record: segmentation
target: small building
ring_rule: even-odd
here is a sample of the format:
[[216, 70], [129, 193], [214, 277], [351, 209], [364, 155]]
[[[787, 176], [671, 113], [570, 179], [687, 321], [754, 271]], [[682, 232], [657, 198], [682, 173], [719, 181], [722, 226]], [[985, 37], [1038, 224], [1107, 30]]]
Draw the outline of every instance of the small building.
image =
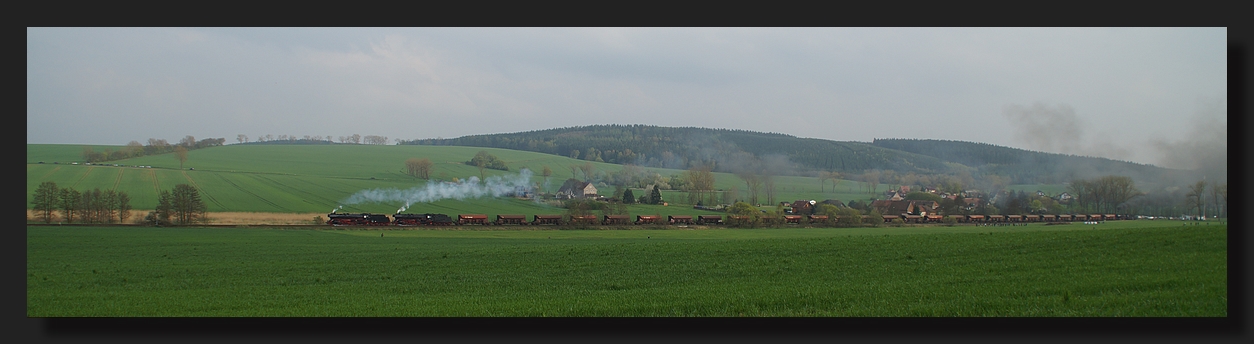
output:
[[557, 199], [589, 198], [595, 199], [597, 196], [597, 190], [595, 186], [590, 183], [571, 178], [566, 181], [559, 189], [556, 194]]
[[813, 206], [818, 203], [813, 200], [796, 200], [790, 205], [792, 209], [792, 214], [807, 215], [813, 213]]

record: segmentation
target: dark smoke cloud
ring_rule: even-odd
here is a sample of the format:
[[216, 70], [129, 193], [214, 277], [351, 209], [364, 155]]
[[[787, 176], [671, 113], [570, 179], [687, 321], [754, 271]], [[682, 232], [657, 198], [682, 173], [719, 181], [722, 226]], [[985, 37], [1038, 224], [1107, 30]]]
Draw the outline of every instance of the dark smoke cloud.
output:
[[1203, 101], [1199, 109], [1190, 122], [1192, 126], [1185, 133], [1184, 139], [1171, 141], [1163, 138], [1150, 139], [1150, 144], [1158, 155], [1158, 163], [1165, 167], [1192, 170], [1209, 180], [1220, 181], [1226, 180], [1227, 166], [1227, 113], [1226, 98], [1210, 101]]
[[1017, 139], [1028, 145], [1029, 149], [1038, 151], [1071, 154], [1075, 154], [1081, 151], [1079, 144], [1082, 136], [1082, 127], [1071, 106], [1064, 104], [1053, 107], [1038, 102], [1029, 107], [1018, 105], [1008, 105], [1003, 108], [1003, 115], [1008, 118], [1015, 127]]
[[1108, 136], [1099, 136], [1091, 140], [1084, 135], [1085, 124], [1076, 116], [1074, 108], [1067, 104], [1060, 104], [1053, 106], [1038, 102], [1029, 107], [1018, 105], [1009, 105], [1003, 108], [1003, 114], [1016, 129], [1016, 139], [1026, 144], [1028, 149], [1036, 151], [1107, 158], [1126, 161], [1132, 157], [1132, 151], [1114, 142]]

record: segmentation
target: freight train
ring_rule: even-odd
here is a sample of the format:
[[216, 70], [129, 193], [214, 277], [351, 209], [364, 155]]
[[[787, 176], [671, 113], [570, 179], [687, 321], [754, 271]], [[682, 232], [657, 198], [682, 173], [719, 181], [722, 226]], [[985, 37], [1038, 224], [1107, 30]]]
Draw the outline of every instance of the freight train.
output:
[[[492, 222], [486, 214], [460, 214], [455, 217], [444, 214], [420, 214], [398, 213], [391, 216], [367, 213], [330, 213], [326, 224], [334, 226], [453, 226], [560, 225], [719, 225], [725, 224], [723, 215], [699, 215], [695, 217], [688, 215], [671, 215], [663, 218], [657, 215], [638, 215], [633, 218], [627, 215], [584, 215], [566, 216], [558, 214], [532, 214], [532, 221], [527, 221], [527, 215], [509, 214], [498, 214]], [[1063, 215], [884, 215], [877, 220], [867, 215], [861, 215], [860, 222], [867, 223], [878, 220], [888, 224], [900, 219], [902, 223], [943, 223], [947, 217], [958, 223], [1029, 223], [1036, 222], [1059, 223], [1124, 220], [1126, 215], [1106, 214], [1068, 214]], [[784, 215], [781, 222], [787, 224], [821, 224], [839, 222], [841, 217], [830, 219], [824, 215]], [[728, 220], [745, 220], [743, 216], [731, 215]]]

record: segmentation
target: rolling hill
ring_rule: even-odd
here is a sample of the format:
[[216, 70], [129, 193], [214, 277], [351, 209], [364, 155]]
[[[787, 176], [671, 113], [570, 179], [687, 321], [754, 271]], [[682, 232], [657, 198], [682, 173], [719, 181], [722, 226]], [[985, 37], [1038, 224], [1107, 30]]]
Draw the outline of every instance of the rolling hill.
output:
[[[212, 212], [326, 213], [342, 205], [341, 212], [394, 213], [404, 201], [344, 204], [353, 195], [366, 190], [408, 190], [425, 187], [428, 183], [404, 174], [404, 161], [412, 157], [430, 159], [435, 165], [432, 175], [433, 181], [463, 180], [479, 174], [477, 168], [463, 163], [480, 151], [487, 151], [507, 162], [511, 172], [486, 170], [487, 177], [519, 176], [518, 170], [525, 167], [536, 172], [529, 180], [549, 192], [555, 191], [566, 178], [583, 176], [573, 166], [589, 163], [599, 172], [619, 172], [623, 165], [579, 160], [555, 155], [504, 149], [470, 147], [397, 145], [230, 145], [192, 150], [182, 170], [173, 154], [162, 154], [89, 165], [73, 163], [83, 150], [81, 145], [51, 145], [27, 144], [27, 192], [28, 208], [34, 190], [44, 181], [56, 182], [62, 188], [69, 187], [82, 191], [96, 188], [124, 191], [131, 197], [133, 209], [151, 209], [155, 207], [158, 192], [182, 183], [197, 186]], [[516, 214], [561, 213], [561, 209], [538, 203], [506, 197], [486, 198], [448, 199], [411, 207], [406, 212]], [[869, 191], [863, 183], [843, 181], [835, 190], [828, 181], [822, 191], [820, 182], [813, 177], [790, 176], [778, 178], [778, 200], [869, 198]], [[635, 205], [628, 210], [633, 214], [698, 214], [709, 213], [686, 206], [666, 206]], [[716, 188], [745, 190], [743, 183], [732, 174], [716, 173]], [[640, 172], [667, 177], [684, 172], [676, 169], [646, 168]], [[684, 193], [664, 190], [663, 198], [671, 202], [684, 202]], [[553, 171], [547, 183], [538, 171], [547, 166]], [[614, 191], [614, 186], [598, 185], [604, 194]], [[117, 148], [102, 146], [94, 149]]]
[[1008, 177], [1012, 184], [1051, 184], [1067, 182], [1075, 178], [1090, 178], [1111, 174], [1128, 175], [1141, 184], [1153, 184], [1187, 172], [1109, 159], [1038, 152], [974, 142], [906, 139], [877, 139], [870, 143], [794, 137], [790, 135], [736, 130], [635, 125], [595, 125], [501, 134], [476, 135], [446, 139], [424, 139], [401, 142], [414, 145], [444, 145], [507, 148], [623, 164], [683, 169], [702, 164], [713, 165], [715, 171], [733, 173], [747, 169], [768, 168], [778, 175], [813, 175], [818, 171], [838, 171], [848, 174], [876, 170], [892, 170], [899, 173], [951, 174], [967, 171], [976, 176], [993, 175]]

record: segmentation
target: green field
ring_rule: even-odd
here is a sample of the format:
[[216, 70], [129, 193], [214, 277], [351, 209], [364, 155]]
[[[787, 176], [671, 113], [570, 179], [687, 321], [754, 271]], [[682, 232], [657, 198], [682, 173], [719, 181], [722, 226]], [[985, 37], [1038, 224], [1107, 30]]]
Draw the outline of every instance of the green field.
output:
[[[523, 166], [535, 171], [533, 182], [549, 192], [556, 191], [563, 181], [573, 176], [570, 166], [587, 162], [554, 155], [492, 148], [436, 146], [324, 145], [231, 145], [192, 150], [182, 171], [172, 153], [115, 161], [89, 166], [83, 164], [71, 165], [83, 151], [80, 145], [31, 145], [27, 147], [27, 199], [29, 208], [34, 191], [41, 182], [50, 181], [82, 191], [96, 188], [122, 191], [130, 195], [133, 209], [152, 209], [156, 207], [158, 190], [171, 190], [175, 184], [191, 184], [199, 189], [211, 212], [262, 212], [295, 213], [328, 212], [357, 191], [372, 189], [409, 189], [426, 184], [403, 173], [404, 160], [411, 158], [428, 158], [436, 165], [431, 176], [439, 181], [480, 175], [475, 167], [462, 164], [479, 151], [486, 150], [507, 162], [512, 172], [487, 170], [488, 175], [513, 175]], [[821, 192], [818, 179], [811, 177], [783, 176], [776, 178], [777, 201], [838, 199], [844, 202], [854, 199], [868, 199], [872, 195], [858, 190], [865, 188], [862, 183], [844, 180], [833, 190], [830, 180]], [[409, 212], [490, 213], [534, 214], [560, 211], [534, 203], [522, 202], [505, 202], [507, 208], [494, 210], [503, 200], [470, 199], [440, 201], [410, 209]], [[683, 193], [663, 190], [663, 198], [676, 206], [634, 207], [631, 214], [696, 214], [709, 213], [691, 210]], [[345, 205], [343, 212], [391, 213], [403, 206], [402, 202]], [[743, 199], [748, 195], [743, 181], [731, 174], [716, 173], [716, 187], [723, 190], [735, 187]], [[620, 171], [621, 165], [593, 163], [598, 171]], [[664, 176], [683, 173], [672, 169], [644, 168]], [[538, 173], [546, 165], [554, 172], [547, 182]], [[614, 186], [598, 186], [602, 194], [613, 193]], [[123, 147], [92, 146], [97, 151]], [[632, 192], [639, 196], [645, 191], [637, 189]], [[889, 186], [879, 185], [881, 192]]]
[[1124, 221], [1093, 225], [1005, 227], [925, 227], [830, 229], [608, 230], [296, 230], [249, 228], [183, 228], [27, 226], [27, 317], [244, 316], [680, 316], [993, 317], [1227, 317], [1227, 226], [1181, 226], [1176, 222]]

